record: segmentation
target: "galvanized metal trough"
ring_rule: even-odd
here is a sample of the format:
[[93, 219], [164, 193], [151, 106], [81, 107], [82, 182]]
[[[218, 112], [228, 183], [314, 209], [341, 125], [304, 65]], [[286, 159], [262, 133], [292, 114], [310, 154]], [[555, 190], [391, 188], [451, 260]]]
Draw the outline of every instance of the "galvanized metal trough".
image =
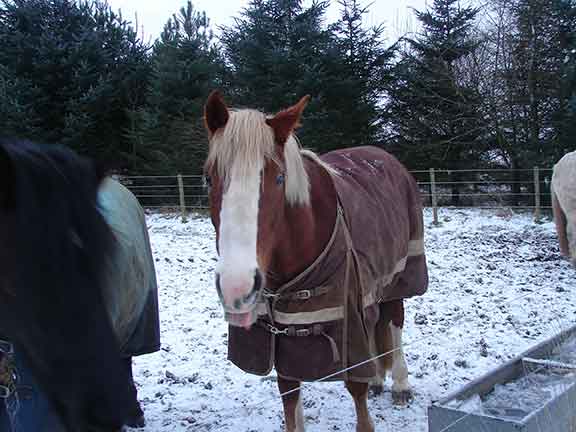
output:
[[429, 432], [576, 432], [576, 325], [532, 348], [495, 370], [469, 383], [461, 389], [434, 403], [428, 409], [428, 420]]

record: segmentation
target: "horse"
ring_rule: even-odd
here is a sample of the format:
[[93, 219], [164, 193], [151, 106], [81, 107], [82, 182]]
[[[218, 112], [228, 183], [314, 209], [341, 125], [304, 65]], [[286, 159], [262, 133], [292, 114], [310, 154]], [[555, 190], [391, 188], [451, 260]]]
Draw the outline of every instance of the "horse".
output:
[[93, 162], [57, 145], [40, 145], [29, 142], [3, 141], [0, 145], [0, 425], [1, 431], [100, 432], [117, 432], [125, 426], [143, 426], [143, 418], [132, 376], [132, 356], [157, 351], [159, 347], [157, 291], [153, 261], [143, 212], [136, 199], [128, 190], [110, 178]]
[[554, 165], [551, 184], [552, 196], [552, 205], [554, 218], [559, 244], [561, 254], [570, 259], [573, 265], [576, 266], [576, 183], [575, 179], [576, 171], [576, 150], [565, 155]]
[[360, 147], [334, 151], [321, 156], [301, 148], [295, 134], [309, 96], [272, 117], [253, 109], [229, 109], [220, 93], [215, 90], [209, 95], [204, 108], [204, 119], [209, 141], [208, 155], [204, 167], [206, 182], [209, 186], [210, 216], [215, 229], [218, 260], [215, 270], [215, 287], [229, 324], [228, 339], [228, 359], [247, 373], [265, 375], [275, 368], [283, 405], [286, 431], [304, 431], [300, 386], [301, 381], [342, 380], [354, 400], [357, 418], [357, 431], [370, 432], [375, 429], [366, 405], [370, 384], [380, 389], [387, 370], [391, 370], [393, 401], [398, 404], [410, 403], [412, 396], [402, 345], [404, 299], [427, 291], [428, 279], [423, 239], [423, 219], [421, 201], [416, 182], [400, 162], [381, 148]]

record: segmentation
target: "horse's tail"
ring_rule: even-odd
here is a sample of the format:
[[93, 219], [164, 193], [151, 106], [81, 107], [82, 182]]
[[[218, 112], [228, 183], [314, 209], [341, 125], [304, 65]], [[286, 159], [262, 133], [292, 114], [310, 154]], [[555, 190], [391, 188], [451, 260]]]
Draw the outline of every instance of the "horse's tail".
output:
[[391, 318], [388, 310], [388, 305], [385, 303], [380, 305], [380, 318], [376, 325], [375, 334], [376, 354], [381, 355], [387, 353], [378, 359], [377, 368], [378, 366], [378, 374], [383, 380], [385, 377], [386, 371], [392, 369], [393, 354], [394, 346], [390, 326]]
[[562, 208], [552, 185], [551, 189], [552, 201], [552, 205], [555, 224], [559, 242], [559, 246], [561, 254], [566, 257], [570, 257], [569, 243], [567, 231], [567, 221], [566, 216]]

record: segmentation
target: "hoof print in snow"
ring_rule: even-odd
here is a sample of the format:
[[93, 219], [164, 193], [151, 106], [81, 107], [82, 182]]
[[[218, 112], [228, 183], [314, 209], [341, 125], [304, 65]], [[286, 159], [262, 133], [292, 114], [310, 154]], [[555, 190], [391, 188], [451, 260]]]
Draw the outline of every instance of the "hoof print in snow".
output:
[[555, 289], [556, 292], [565, 292], [566, 290], [566, 289], [560, 286], [557, 286]]
[[417, 313], [415, 316], [414, 320], [415, 324], [420, 325], [426, 325], [428, 321], [425, 315]]
[[462, 359], [458, 359], [454, 361], [454, 365], [461, 368], [468, 368], [469, 366], [466, 360]]

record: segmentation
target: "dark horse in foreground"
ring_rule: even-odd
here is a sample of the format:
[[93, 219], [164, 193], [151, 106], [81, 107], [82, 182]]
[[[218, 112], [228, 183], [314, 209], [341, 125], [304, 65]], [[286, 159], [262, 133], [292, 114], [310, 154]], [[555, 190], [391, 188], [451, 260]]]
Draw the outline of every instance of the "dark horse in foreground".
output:
[[254, 110], [229, 110], [218, 93], [213, 92], [205, 105], [205, 120], [210, 139], [209, 153], [205, 168], [210, 190], [211, 217], [216, 230], [219, 259], [216, 269], [216, 287], [229, 322], [229, 359], [246, 372], [263, 375], [276, 368], [279, 388], [283, 396], [286, 430], [302, 432], [304, 427], [299, 390], [300, 382], [327, 378], [344, 380], [355, 402], [358, 431], [372, 432], [374, 428], [366, 403], [369, 383], [381, 384], [387, 369], [391, 369], [393, 399], [401, 405], [411, 400], [407, 368], [402, 349], [403, 299], [425, 293], [428, 281], [423, 239], [423, 219], [418, 187], [408, 171], [391, 155], [376, 147], [362, 147], [335, 151], [319, 157], [310, 151], [302, 151], [293, 133], [309, 98], [271, 117]]
[[117, 432], [126, 424], [141, 424], [141, 414], [131, 373], [131, 356], [156, 351], [159, 347], [157, 291], [154, 269], [143, 213], [132, 194], [98, 170], [93, 163], [62, 147], [2, 142], [0, 146], [0, 340], [0, 430], [22, 432]]

